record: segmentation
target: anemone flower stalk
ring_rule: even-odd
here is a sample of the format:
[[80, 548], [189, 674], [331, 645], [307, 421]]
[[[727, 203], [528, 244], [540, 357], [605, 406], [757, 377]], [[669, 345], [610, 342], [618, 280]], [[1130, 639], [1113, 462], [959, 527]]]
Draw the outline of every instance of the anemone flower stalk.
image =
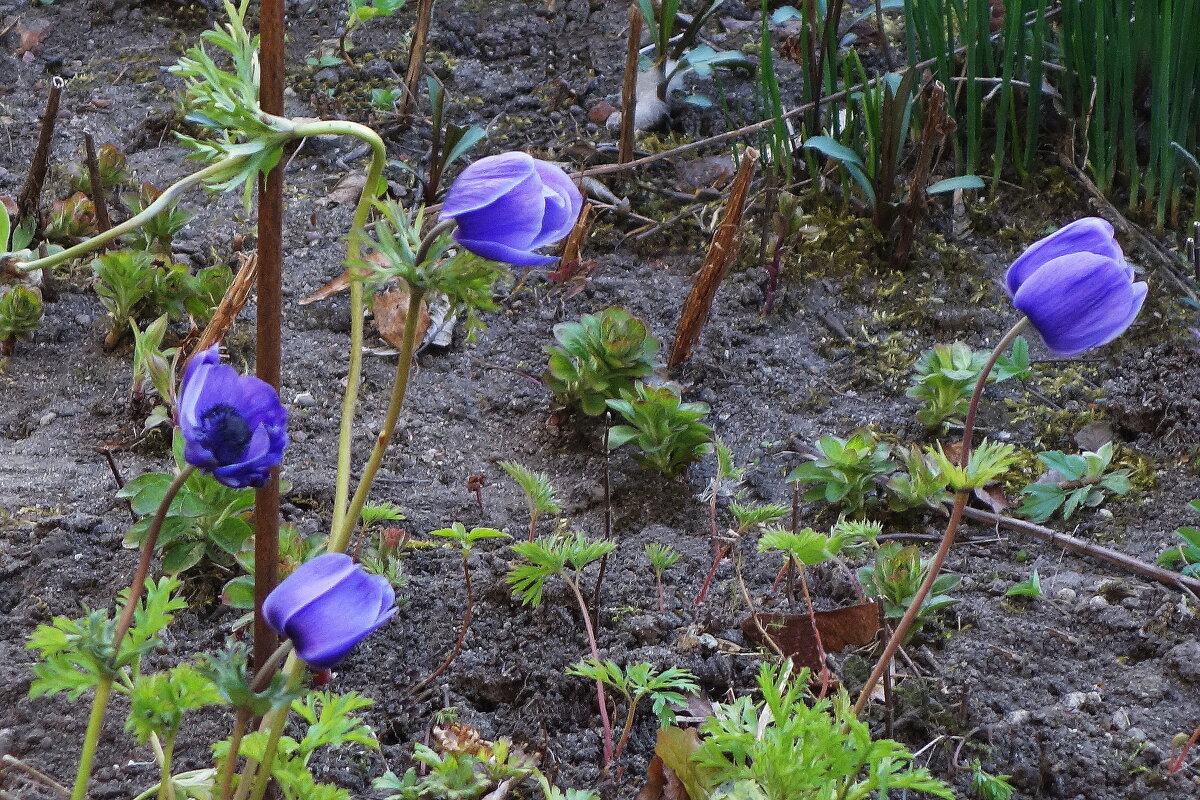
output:
[[[112, 645], [113, 659], [119, 658], [121, 644], [132, 623], [148, 574], [158, 537], [170, 506], [185, 482], [196, 469], [190, 465], [179, 472], [166, 491], [155, 514], [140, 553], [138, 565], [130, 585], [127, 599], [113, 635]], [[114, 679], [115, 666], [100, 677], [98, 683], [85, 736], [71, 800], [83, 800], [86, 795], [97, 747]]]
[[[348, 507], [339, 524], [336, 519], [327, 548], [331, 551], [344, 551], [365, 504], [379, 467], [389, 445], [407, 394], [413, 356], [417, 345], [416, 336], [421, 306], [427, 292], [426, 288], [410, 284], [408, 305], [392, 390], [382, 426]], [[440, 222], [425, 235], [415, 257], [415, 266], [420, 267], [439, 238], [457, 225], [454, 219], [447, 219]]]
[[[854, 716], [860, 715], [872, 693], [920, 612], [926, 598], [938, 576], [953, 543], [971, 490], [964, 489], [956, 492], [948, 523], [925, 579], [912, 598], [903, 616], [896, 626], [873, 670], [863, 687], [853, 709]], [[959, 466], [965, 468], [969, 462], [975, 417], [980, 398], [990, 372], [999, 358], [1030, 321], [1023, 317], [1005, 335], [996, 346], [980, 372], [970, 400], [963, 427], [963, 439], [958, 461]]]
[[[232, 792], [232, 781], [240, 747], [246, 728], [253, 717], [253, 711], [247, 706], [240, 706], [237, 710], [235, 720], [229, 741], [229, 749], [225, 758], [219, 762], [215, 784], [218, 788], [217, 799], [222, 800], [230, 800]], [[268, 660], [257, 671], [249, 690], [255, 694], [262, 692], [279, 669], [281, 664], [293, 651], [294, 647], [292, 641], [285, 641], [277, 647]]]
[[[1025, 315], [999, 342], [980, 373], [971, 396], [963, 428], [963, 440], [957, 465], [965, 471], [970, 461], [974, 423], [984, 384], [998, 358], [1027, 324], [1033, 326], [1049, 349], [1059, 355], [1075, 355], [1111, 342], [1129, 328], [1140, 311], [1148, 291], [1147, 283], [1134, 281], [1134, 270], [1127, 264], [1111, 225], [1103, 219], [1091, 217], [1074, 221], [1028, 247], [1008, 268], [1004, 283], [1015, 308]], [[957, 489], [946, 529], [926, 577], [900, 620], [852, 709], [856, 715], [862, 712], [874, 689], [915, 620], [949, 552], [962, 517], [971, 489]]]

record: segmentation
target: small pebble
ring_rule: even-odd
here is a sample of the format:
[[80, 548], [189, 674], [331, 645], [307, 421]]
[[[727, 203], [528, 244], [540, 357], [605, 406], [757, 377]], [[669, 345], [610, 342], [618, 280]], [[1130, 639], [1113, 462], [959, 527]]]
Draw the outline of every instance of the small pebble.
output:
[[39, 418], [39, 425], [44, 427], [48, 425], [56, 419], [57, 415], [54, 411], [48, 411]]
[[1124, 709], [1118, 709], [1112, 716], [1112, 724], [1115, 729], [1120, 730], [1124, 730], [1128, 728], [1131, 721], [1128, 712]]
[[90, 325], [91, 319], [89, 315], [83, 313], [75, 315], [74, 319], [75, 323], [81, 327], [86, 327]]
[[294, 397], [294, 405], [301, 408], [309, 408], [318, 404], [314, 397], [310, 392], [301, 392]]
[[1077, 597], [1077, 594], [1075, 590], [1070, 588], [1061, 588], [1055, 595], [1056, 599], [1065, 603], [1074, 603]]
[[1088, 601], [1089, 606], [1096, 608], [1103, 608], [1108, 606], [1109, 604], [1106, 598], [1101, 595], [1096, 595]]

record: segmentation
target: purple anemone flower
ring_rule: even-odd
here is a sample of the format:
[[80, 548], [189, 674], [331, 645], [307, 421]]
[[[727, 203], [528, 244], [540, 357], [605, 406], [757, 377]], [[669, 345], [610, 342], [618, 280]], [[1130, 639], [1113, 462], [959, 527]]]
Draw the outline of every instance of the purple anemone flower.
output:
[[1135, 320], [1145, 300], [1148, 287], [1145, 282], [1134, 282], [1134, 270], [1127, 264], [1109, 223], [1099, 218], [1084, 218], [1071, 223], [1030, 246], [1009, 268], [1006, 275], [1006, 286], [1015, 307], [1027, 316], [1050, 350], [1060, 355], [1075, 355], [1110, 342], [1122, 334]]
[[184, 456], [186, 462], [212, 475], [223, 485], [233, 488], [265, 485], [270, 469], [280, 463], [287, 440], [287, 414], [274, 388], [256, 377], [239, 375], [234, 368], [220, 363], [219, 348], [214, 346], [193, 356], [187, 365], [181, 385], [176, 413], [185, 443]]
[[263, 613], [268, 623], [279, 635], [292, 641], [299, 657], [316, 670], [328, 669], [345, 657], [356, 644], [380, 627], [396, 613], [393, 588], [386, 578], [367, 573], [344, 553], [326, 553], [303, 564], [277, 586], [264, 600]]
[[478, 256], [522, 267], [552, 264], [556, 259], [532, 251], [563, 239], [572, 229], [582, 209], [583, 200], [579, 191], [564, 171], [556, 165], [533, 158], [526, 153], [514, 151], [481, 159], [468, 166], [448, 188], [440, 216], [445, 219], [454, 218], [458, 224], [453, 238], [463, 247]]

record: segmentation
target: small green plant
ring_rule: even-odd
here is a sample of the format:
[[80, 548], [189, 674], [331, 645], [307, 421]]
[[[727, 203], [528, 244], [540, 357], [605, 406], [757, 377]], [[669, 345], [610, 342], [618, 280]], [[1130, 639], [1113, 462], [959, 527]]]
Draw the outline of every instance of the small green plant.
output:
[[665, 610], [665, 591], [663, 581], [663, 573], [680, 560], [680, 553], [668, 545], [656, 542], [646, 544], [644, 551], [655, 577], [658, 608], [661, 611]]
[[382, 523], [402, 521], [406, 518], [401, 508], [393, 503], [385, 502], [376, 504], [365, 504], [360, 514], [363, 530], [366, 535], [364, 546], [357, 551], [358, 560], [368, 572], [386, 577], [395, 589], [400, 589], [408, 583], [404, 575], [400, 555], [401, 546], [406, 537], [402, 529], [392, 526], [383, 526]]
[[[1200, 577], [1200, 528], [1187, 526], [1177, 529], [1176, 533], [1183, 541], [1161, 553], [1156, 560], [1159, 565], [1177, 570], [1190, 577]], [[1196, 512], [1200, 512], [1200, 499], [1191, 501], [1187, 506]]]
[[[704, 601], [712, 581], [722, 560], [726, 558], [737, 541], [750, 530], [777, 521], [787, 514], [790, 509], [785, 506], [773, 504], [753, 505], [744, 505], [734, 502], [730, 504], [730, 510], [735, 519], [736, 527], [728, 531], [728, 536], [722, 538], [716, 534], [715, 503], [712, 507], [713, 540], [715, 551], [714, 559], [707, 573], [695, 600], [697, 605]], [[730, 474], [725, 470], [731, 469], [728, 450], [721, 445], [718, 450], [718, 473], [709, 489], [714, 490], [724, 475]]]
[[[186, 225], [191, 218], [192, 214], [177, 208], [173, 202], [166, 209], [151, 217], [144, 224], [127, 235], [125, 239], [132, 249], [151, 252], [169, 258], [173, 239]], [[150, 183], [142, 183], [137, 192], [124, 195], [124, 201], [134, 214], [141, 213], [162, 195], [162, 191]]]
[[[859, 569], [858, 574], [859, 580], [868, 595], [883, 598], [885, 615], [889, 619], [899, 619], [904, 615], [928, 573], [933, 560], [921, 559], [918, 547], [911, 545], [903, 546], [895, 542], [887, 542], [877, 550], [874, 562]], [[948, 574], [940, 574], [934, 582], [932, 588], [922, 604], [917, 617], [910, 632], [910, 636], [922, 627], [925, 621], [936, 612], [958, 602], [947, 594], [960, 584], [960, 577]]]
[[1000, 444], [984, 439], [976, 448], [972, 449], [967, 466], [961, 467], [947, 456], [939, 443], [936, 448], [928, 448], [926, 453], [932, 457], [941, 473], [946, 477], [949, 488], [957, 492], [982, 488], [1002, 476], [1017, 458], [1016, 447], [1010, 444]]
[[1015, 790], [1008, 781], [1011, 776], [1007, 775], [993, 775], [984, 770], [980, 761], [976, 759], [971, 762], [971, 790], [982, 800], [1010, 800], [1014, 794]]
[[879, 547], [878, 538], [883, 533], [883, 524], [877, 521], [865, 520], [849, 520], [842, 518], [830, 528], [830, 539], [837, 542], [838, 552], [849, 557], [860, 558], [869, 547], [873, 551]]
[[1006, 597], [1028, 597], [1036, 599], [1041, 598], [1043, 594], [1041, 585], [1040, 576], [1036, 568], [1032, 572], [1029, 578], [1014, 585], [1005, 592]]
[[[649, 73], [651, 80], [643, 84], [654, 91], [643, 96], [639, 92], [639, 104], [644, 100], [666, 100], [687, 72], [693, 72], [702, 77], [710, 77], [715, 68], [737, 68], [753, 72], [753, 66], [745, 54], [738, 50], [716, 51], [707, 45], [696, 43], [704, 23], [723, 5], [724, 0], [704, 0], [684, 28], [677, 35], [675, 32], [681, 6], [680, 0], [637, 0], [651, 43], [643, 52], [639, 65], [640, 72]], [[693, 94], [685, 98], [685, 102], [702, 107], [712, 106], [712, 100], [706, 96]]]
[[701, 726], [698, 744], [676, 728], [669, 728], [659, 738], [672, 746], [658, 748], [665, 765], [676, 772], [689, 797], [704, 800], [723, 798], [753, 798], [757, 800], [814, 800], [898, 796], [909, 790], [951, 800], [951, 788], [912, 763], [912, 754], [902, 745], [890, 739], [872, 739], [868, 725], [856, 717], [843, 687], [833, 696], [809, 704], [807, 694], [810, 677], [807, 669], [791, 675], [789, 660], [783, 667], [762, 664], [757, 680], [761, 700], [745, 695], [730, 703], [716, 704], [713, 715]]
[[659, 343], [648, 331], [644, 322], [623, 309], [613, 307], [595, 315], [584, 315], [578, 322], [560, 323], [553, 328], [558, 345], [548, 347], [549, 362], [544, 380], [561, 409], [575, 407], [590, 416], [601, 415], [607, 408], [607, 400], [620, 398], [623, 392], [631, 392], [636, 379], [645, 377], [653, 371]]
[[861, 430], [846, 439], [830, 436], [820, 437], [816, 446], [818, 453], [809, 456], [812, 460], [795, 468], [787, 478], [788, 483], [814, 484], [805, 490], [803, 497], [807, 500], [822, 500], [839, 506], [848, 514], [862, 513], [875, 490], [875, 481], [892, 473], [898, 467], [890, 458], [890, 449], [887, 444], [879, 442], [870, 430]]
[[378, 111], [390, 113], [395, 111], [397, 105], [403, 97], [403, 93], [401, 89], [393, 88], [375, 88], [371, 90], [371, 107]]
[[138, 304], [154, 291], [157, 273], [152, 256], [142, 251], [122, 250], [103, 254], [93, 261], [94, 288], [110, 318], [110, 329], [105, 339], [105, 348], [113, 348], [125, 332]]
[[758, 548], [759, 552], [778, 551], [785, 556], [785, 567], [790, 567], [800, 570], [807, 566], [814, 566], [836, 557], [841, 552], [843, 540], [840, 534], [824, 535], [808, 528], [793, 532], [785, 529], [775, 528], [765, 531], [759, 540]]
[[1016, 511], [1034, 522], [1044, 522], [1060, 509], [1064, 519], [1069, 519], [1079, 507], [1097, 507], [1105, 501], [1107, 491], [1119, 496], [1127, 495], [1131, 489], [1129, 469], [1106, 472], [1112, 461], [1114, 450], [1110, 441], [1096, 451], [1079, 454], [1066, 454], [1060, 451], [1041, 452], [1037, 457], [1051, 472], [1046, 474], [1054, 477], [1053, 481], [1031, 483], [1022, 490], [1025, 497]]
[[77, 192], [65, 200], [55, 202], [52, 208], [50, 220], [43, 230], [43, 236], [50, 241], [70, 244], [96, 233], [95, 207], [92, 201], [83, 193]]
[[538, 519], [544, 514], [555, 515], [561, 513], [561, 506], [548, 476], [542, 473], [535, 472], [515, 462], [503, 461], [498, 464], [521, 488], [525, 496], [527, 508], [530, 516], [529, 537], [531, 543], [535, 538]]
[[[96, 155], [99, 176], [102, 189], [108, 189], [126, 183], [130, 177], [127, 161], [125, 156], [115, 144], [105, 144], [98, 148]], [[87, 195], [91, 194], [90, 173], [85, 163], [77, 166], [71, 182], [72, 189]]]
[[[590, 541], [580, 532], [573, 535], [560, 535], [512, 545], [512, 551], [525, 561], [515, 564], [509, 571], [507, 581], [523, 604], [537, 607], [542, 603], [546, 581], [556, 575], [568, 586], [575, 598], [584, 624], [592, 659], [601, 661], [598, 643], [591, 619], [591, 614], [581, 586], [582, 573], [587, 566], [605, 557], [616, 548], [616, 543], [608, 541]], [[603, 681], [596, 680], [597, 702], [602, 724], [603, 760], [606, 767], [613, 759], [612, 727], [609, 719]]]
[[8, 356], [14, 354], [16, 341], [30, 339], [39, 326], [43, 312], [43, 305], [40, 292], [35, 288], [19, 284], [11, 287], [4, 294], [0, 295], [0, 356]]
[[[162, 572], [174, 575], [190, 570], [206, 558], [212, 563], [230, 567], [234, 557], [252, 535], [253, 529], [243, 516], [254, 504], [255, 494], [252, 488], [230, 489], [208, 474], [196, 470], [188, 478], [171, 504], [156, 543], [156, 551], [162, 555]], [[175, 476], [165, 473], [148, 473], [130, 481], [116, 495], [129, 500], [133, 511], [143, 518], [129, 529], [124, 541], [125, 547], [140, 547], [152, 523], [153, 516]], [[185, 467], [182, 436], [176, 434], [173, 450], [180, 469]]]
[[712, 451], [712, 429], [701, 421], [710, 411], [705, 403], [683, 403], [677, 393], [667, 386], [655, 387], [637, 380], [632, 391], [622, 392], [622, 399], [607, 401], [608, 406], [619, 413], [630, 424], [614, 426], [609, 432], [609, 450], [630, 442], [638, 446], [642, 452], [633, 456], [643, 468], [657, 470], [671, 477], [677, 477], [687, 466]]
[[888, 505], [892, 511], [903, 511], [916, 508], [940, 508], [950, 497], [948, 490], [949, 478], [945, 475], [936, 459], [920, 448], [915, 446], [897, 448], [894, 453], [903, 463], [902, 468], [890, 476], [887, 481]]
[[352, 33], [363, 24], [375, 18], [390, 16], [404, 7], [406, 0], [348, 0], [348, 14], [344, 29], [339, 39], [338, 45], [340, 54], [349, 62], [348, 49]]
[[661, 672], [650, 663], [636, 663], [622, 668], [612, 661], [585, 660], [567, 667], [566, 674], [593, 679], [601, 682], [621, 695], [626, 702], [626, 720], [613, 754], [614, 761], [620, 758], [631, 734], [638, 705], [644, 698], [649, 698], [660, 727], [669, 727], [675, 723], [676, 716], [671, 704], [684, 704], [686, 694], [700, 691], [694, 675], [686, 669], [669, 668]]
[[[937, 345], [920, 356], [915, 364], [912, 387], [907, 392], [908, 397], [922, 401], [924, 405], [916, 414], [919, 421], [931, 428], [939, 427], [949, 421], [961, 422], [966, 413], [971, 393], [982, 369], [989, 357], [989, 351], [976, 351], [960, 341], [949, 345]], [[988, 378], [990, 383], [999, 383], [1014, 377], [1024, 381], [1031, 377], [1028, 344], [1024, 337], [1016, 337], [1010, 354], [997, 360]]]

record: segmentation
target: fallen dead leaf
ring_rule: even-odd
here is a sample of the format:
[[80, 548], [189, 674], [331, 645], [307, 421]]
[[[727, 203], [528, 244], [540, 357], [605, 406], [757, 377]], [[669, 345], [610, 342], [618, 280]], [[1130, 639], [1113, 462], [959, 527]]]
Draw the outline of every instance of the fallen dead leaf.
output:
[[359, 172], [351, 172], [344, 176], [327, 196], [325, 202], [327, 206], [351, 204], [357, 202], [366, 184], [366, 174]]
[[992, 485], [974, 489], [974, 496], [985, 504], [991, 509], [993, 513], [999, 514], [1011, 506], [1011, 503], [1004, 493], [1001, 487], [997, 485]]
[[[765, 630], [785, 654], [791, 657], [796, 669], [806, 667], [818, 674], [823, 666], [816, 640], [813, 634], [813, 623], [808, 614], [757, 614], [758, 625], [753, 617], [749, 617], [742, 623], [742, 631], [748, 640], [765, 645], [759, 626]], [[843, 608], [813, 612], [825, 653], [837, 653], [849, 646], [863, 646], [875, 640], [882, 626], [882, 608], [878, 602], [873, 601]]]
[[341, 274], [309, 294], [305, 296], [298, 301], [298, 305], [307, 305], [333, 296], [349, 288], [349, 272], [347, 271]]
[[[700, 746], [699, 735], [695, 728], [667, 727], [658, 730], [655, 759], [661, 762], [663, 774], [662, 791], [659, 795], [638, 796], [638, 800], [702, 800], [708, 795], [701, 767], [691, 759]], [[671, 789], [673, 780], [675, 788]]]
[[16, 23], [12, 30], [17, 34], [18, 40], [13, 55], [20, 57], [27, 53], [35, 55], [40, 54], [42, 45], [55, 28], [55, 24], [48, 19], [35, 19], [26, 23], [20, 22]]
[[[374, 299], [374, 315], [377, 328], [382, 338], [394, 347], [403, 348], [404, 331], [410, 300], [410, 291], [408, 285], [403, 283], [397, 289], [377, 294]], [[423, 341], [430, 324], [430, 316], [427, 304], [422, 300], [419, 312], [415, 341], [419, 343]]]

